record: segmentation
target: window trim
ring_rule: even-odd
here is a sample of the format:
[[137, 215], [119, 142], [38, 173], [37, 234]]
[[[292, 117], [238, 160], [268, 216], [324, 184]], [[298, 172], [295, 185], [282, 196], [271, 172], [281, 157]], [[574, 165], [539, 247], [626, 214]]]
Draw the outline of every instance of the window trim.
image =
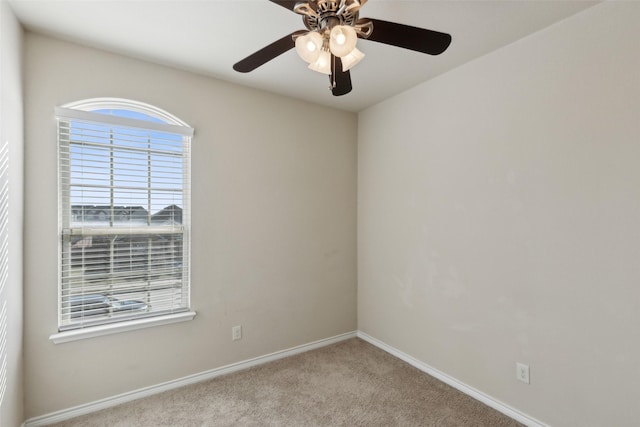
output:
[[[188, 213], [190, 217], [191, 195], [190, 168], [191, 142], [195, 130], [182, 120], [163, 110], [148, 104], [132, 100], [116, 98], [93, 98], [69, 103], [55, 108], [56, 120], [78, 120], [127, 127], [139, 127], [149, 130], [178, 134], [189, 140], [183, 155], [185, 163], [185, 176], [190, 177], [184, 181], [183, 193], [184, 197], [183, 202], [184, 206], [188, 206]], [[153, 316], [130, 319], [123, 319], [122, 321], [82, 327], [76, 329], [60, 330], [60, 294], [62, 290], [62, 278], [60, 270], [58, 276], [58, 296], [56, 304], [57, 328], [58, 332], [53, 334], [48, 338], [55, 344], [62, 343], [168, 324], [190, 321], [196, 316], [196, 312], [191, 308], [191, 276], [190, 255], [191, 249], [190, 244], [184, 248], [189, 265], [186, 273], [188, 300], [186, 310]], [[104, 119], [93, 111], [106, 109], [125, 110], [141, 113], [160, 120], [164, 123], [143, 120], [144, 126], [140, 125], [142, 120], [104, 114]], [[175, 228], [190, 242], [191, 236], [190, 219], [187, 224]], [[64, 232], [59, 219], [58, 239], [62, 238]], [[58, 268], [62, 269], [61, 252], [58, 258]], [[60, 188], [58, 188], [58, 203], [62, 203]]]
[[111, 98], [105, 97], [103, 98], [94, 98], [68, 103], [56, 108], [60, 108], [73, 111], [92, 111], [100, 109], [123, 109], [135, 111], [146, 114], [170, 124], [188, 128], [192, 128], [187, 123], [173, 115], [157, 107], [144, 103], [138, 101], [118, 98]]
[[[146, 130], [152, 129], [156, 131], [173, 133], [188, 137], [192, 137], [194, 132], [193, 128], [187, 126], [165, 123], [159, 123], [148, 121], [144, 121], [144, 127], [141, 126], [141, 119], [131, 119], [123, 117], [108, 115], [102, 115], [105, 117], [97, 117], [96, 114], [88, 111], [71, 109], [62, 107], [56, 107], [55, 110], [56, 117], [60, 119], [81, 120], [87, 122], [112, 125], [133, 128], [142, 128]], [[124, 106], [119, 108], [123, 110], [137, 111], [131, 108], [124, 108]]]
[[49, 339], [55, 344], [58, 344], [102, 336], [130, 331], [163, 325], [183, 322], [192, 320], [196, 315], [196, 311], [187, 311], [187, 312], [151, 317], [94, 326], [60, 332], [50, 335]]

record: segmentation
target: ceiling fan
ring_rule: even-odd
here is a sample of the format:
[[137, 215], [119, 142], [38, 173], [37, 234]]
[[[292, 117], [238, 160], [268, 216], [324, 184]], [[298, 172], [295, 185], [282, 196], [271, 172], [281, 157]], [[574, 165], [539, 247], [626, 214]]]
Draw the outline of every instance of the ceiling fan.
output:
[[359, 38], [404, 48], [432, 55], [438, 55], [445, 51], [451, 43], [451, 35], [435, 31], [381, 20], [370, 18], [359, 18], [359, 10], [368, 0], [310, 0], [306, 2], [293, 0], [268, 0], [302, 16], [306, 30], [299, 30], [285, 36], [234, 64], [234, 70], [244, 73], [249, 72], [295, 47], [300, 57], [307, 62], [312, 70], [329, 75], [331, 92], [335, 96], [345, 95], [352, 90], [350, 71], [365, 55], [356, 48], [356, 43]]

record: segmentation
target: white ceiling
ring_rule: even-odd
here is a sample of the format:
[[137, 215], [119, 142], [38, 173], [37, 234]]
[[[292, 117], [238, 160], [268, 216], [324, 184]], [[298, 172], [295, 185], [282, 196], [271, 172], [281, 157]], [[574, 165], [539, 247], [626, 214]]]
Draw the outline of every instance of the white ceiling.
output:
[[308, 70], [305, 63], [291, 50], [248, 74], [237, 73], [231, 68], [235, 62], [289, 33], [304, 28], [301, 17], [284, 8], [264, 0], [8, 0], [18, 18], [27, 29], [83, 44], [192, 71], [224, 80], [349, 111], [358, 111], [548, 26], [597, 3], [593, 1], [546, 1], [538, 0], [502, 1], [459, 1], [445, 0], [431, 1], [369, 0], [360, 11], [360, 17], [370, 17], [451, 33], [453, 40], [449, 49], [439, 56], [432, 56], [365, 40], [358, 41], [358, 48], [366, 54], [366, 58], [351, 70], [353, 92], [337, 98], [329, 93], [327, 76]]

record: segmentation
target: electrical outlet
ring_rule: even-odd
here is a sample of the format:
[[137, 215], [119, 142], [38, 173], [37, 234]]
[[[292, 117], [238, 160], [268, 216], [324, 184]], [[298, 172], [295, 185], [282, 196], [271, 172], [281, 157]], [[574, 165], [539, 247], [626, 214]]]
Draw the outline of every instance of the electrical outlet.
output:
[[240, 325], [232, 327], [232, 340], [240, 340], [242, 337], [242, 327], [243, 326]]
[[528, 384], [530, 384], [530, 377], [529, 366], [525, 364], [521, 363], [517, 362], [519, 363], [516, 363], [516, 377], [518, 380]]

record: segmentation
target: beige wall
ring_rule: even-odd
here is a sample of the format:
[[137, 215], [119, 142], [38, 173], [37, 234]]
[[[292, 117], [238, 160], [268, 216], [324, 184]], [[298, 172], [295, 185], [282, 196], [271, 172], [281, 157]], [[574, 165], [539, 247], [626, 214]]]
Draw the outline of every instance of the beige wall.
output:
[[[28, 33], [25, 54], [26, 153], [25, 158], [25, 415], [26, 419], [356, 329], [355, 242], [356, 116]], [[640, 214], [639, 159], [640, 109], [639, 4], [618, 2], [600, 5], [360, 113], [358, 121], [358, 329], [542, 421], [555, 426], [633, 426], [638, 418], [640, 343], [635, 339], [640, 317], [639, 262]], [[99, 96], [131, 98], [159, 106], [196, 127], [193, 151], [193, 307], [198, 313], [195, 321], [57, 345], [48, 340], [56, 325], [56, 212], [56, 155], [54, 105]], [[3, 405], [0, 422], [22, 419], [19, 316], [12, 325], [15, 373], [8, 413]], [[21, 32], [10, 30], [11, 50], [7, 51], [6, 20], [18, 28], [2, 2], [2, 65], [8, 55], [15, 73]], [[13, 76], [12, 131], [20, 153], [19, 71]], [[531, 364], [531, 386], [515, 382], [515, 361]], [[310, 121], [333, 123], [330, 137], [305, 131]], [[230, 327], [242, 323], [244, 339], [231, 343]], [[3, 73], [2, 128], [4, 133], [7, 99]], [[19, 284], [10, 300], [21, 307]]]
[[[640, 2], [612, 2], [601, 4], [362, 112], [359, 116], [358, 179], [358, 329], [529, 415], [553, 426], [636, 426], [640, 417], [639, 400], [640, 316]], [[515, 381], [515, 362], [530, 364], [531, 385]]]
[[[25, 355], [26, 418], [37, 416], [336, 335], [356, 330], [356, 115], [264, 93], [164, 67], [27, 33], [25, 41], [26, 198], [25, 207]], [[194, 321], [56, 345], [47, 337], [56, 331], [57, 260], [56, 129], [54, 106], [91, 97], [123, 97], [149, 103], [178, 116], [195, 128], [192, 170], [192, 306], [198, 313]], [[231, 326], [243, 325], [243, 340], [231, 342]], [[309, 131], [308, 124], [330, 124], [330, 134]]]
[[7, 303], [6, 368], [7, 375], [6, 390], [0, 408], [0, 426], [19, 426], [23, 420], [23, 307], [22, 272], [23, 246], [22, 239], [23, 217], [23, 110], [22, 83], [22, 54], [23, 32], [11, 9], [5, 1], [0, 1], [0, 145], [8, 144], [9, 158], [8, 196], [9, 198], [8, 235], [2, 235], [2, 243], [8, 236], [8, 275], [5, 283], [0, 285], [0, 308]]

